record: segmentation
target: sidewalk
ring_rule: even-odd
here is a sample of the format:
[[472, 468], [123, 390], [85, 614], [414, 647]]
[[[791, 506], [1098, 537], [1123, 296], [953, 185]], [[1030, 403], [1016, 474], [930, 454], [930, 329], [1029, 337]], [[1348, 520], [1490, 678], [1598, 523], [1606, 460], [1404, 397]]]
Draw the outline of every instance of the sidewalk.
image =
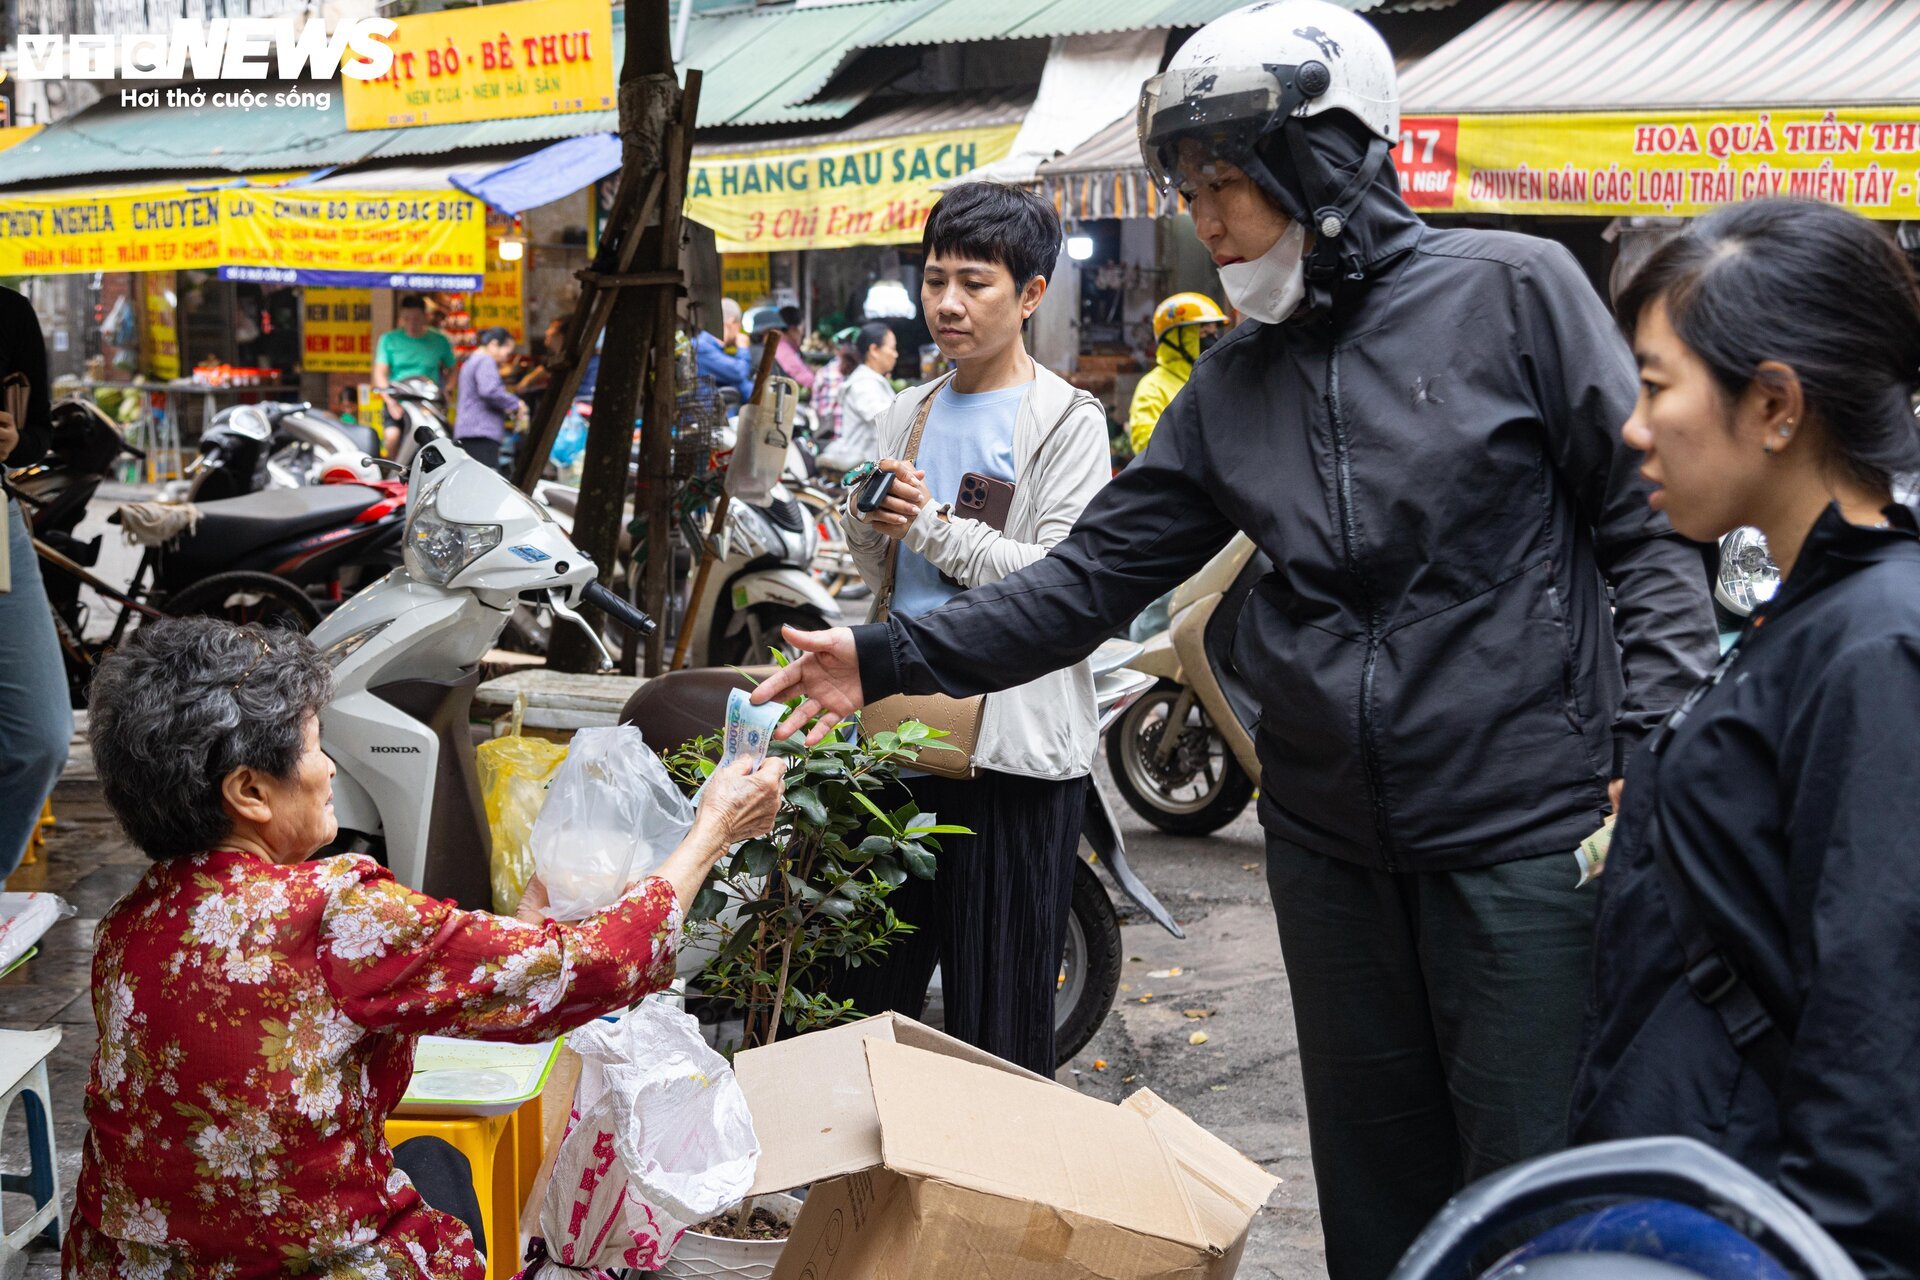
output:
[[[51, 801], [56, 819], [41, 862], [20, 868], [6, 883], [9, 890], [50, 890], [77, 907], [77, 917], [57, 923], [39, 943], [39, 954], [0, 983], [0, 1023], [15, 1030], [59, 1026], [63, 1038], [49, 1062], [63, 1224], [70, 1218], [83, 1134], [82, 1104], [97, 1037], [89, 989], [93, 930], [103, 913], [142, 876], [150, 862], [126, 841], [100, 795], [84, 733], [84, 713], [79, 713], [67, 767]], [[16, 1106], [6, 1119], [5, 1148], [9, 1153], [8, 1172], [25, 1172], [25, 1109]], [[57, 1252], [37, 1243], [27, 1250], [26, 1280], [53, 1280], [60, 1275]], [[25, 1196], [5, 1196], [7, 1221], [18, 1221], [29, 1203]]]

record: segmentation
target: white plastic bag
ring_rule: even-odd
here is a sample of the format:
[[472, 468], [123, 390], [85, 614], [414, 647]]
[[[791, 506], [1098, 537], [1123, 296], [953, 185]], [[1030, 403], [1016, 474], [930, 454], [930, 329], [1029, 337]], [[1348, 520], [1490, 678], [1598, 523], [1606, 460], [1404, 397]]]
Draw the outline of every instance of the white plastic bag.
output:
[[573, 738], [567, 757], [555, 773], [529, 838], [535, 869], [549, 891], [549, 915], [560, 920], [578, 920], [615, 902], [631, 884], [661, 864], [686, 835], [696, 814], [636, 727], [583, 728]]
[[76, 908], [57, 895], [43, 892], [0, 892], [0, 971], [4, 971], [36, 945], [40, 938], [58, 921], [76, 915]]
[[525, 1280], [556, 1280], [570, 1268], [656, 1268], [668, 1258], [685, 1229], [739, 1203], [752, 1187], [760, 1149], [743, 1092], [725, 1060], [704, 1043], [697, 1020], [657, 994], [615, 1022], [595, 1021], [573, 1032], [567, 1044], [583, 1058], [573, 1121], [562, 1143], [540, 1208], [539, 1227], [547, 1258], [562, 1265], [536, 1264], [525, 1271]]

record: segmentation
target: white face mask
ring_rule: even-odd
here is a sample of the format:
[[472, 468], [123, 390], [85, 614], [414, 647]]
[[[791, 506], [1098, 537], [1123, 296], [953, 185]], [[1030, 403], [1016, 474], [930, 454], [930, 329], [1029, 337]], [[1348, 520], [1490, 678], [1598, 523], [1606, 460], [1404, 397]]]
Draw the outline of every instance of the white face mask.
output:
[[1233, 307], [1246, 316], [1267, 324], [1278, 323], [1292, 314], [1304, 297], [1304, 226], [1297, 221], [1291, 223], [1271, 248], [1257, 260], [1230, 264], [1218, 269], [1223, 286]]

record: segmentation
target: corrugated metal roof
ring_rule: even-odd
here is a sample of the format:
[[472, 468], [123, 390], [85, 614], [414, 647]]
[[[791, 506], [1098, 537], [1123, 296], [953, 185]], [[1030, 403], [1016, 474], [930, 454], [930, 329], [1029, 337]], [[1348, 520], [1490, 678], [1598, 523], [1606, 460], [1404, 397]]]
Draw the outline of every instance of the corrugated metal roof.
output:
[[1135, 115], [1128, 113], [1105, 127], [1070, 152], [1041, 162], [1035, 176], [1042, 179], [1068, 175], [1130, 169], [1146, 170], [1140, 148]]
[[741, 140], [718, 140], [696, 143], [694, 155], [729, 154], [835, 145], [876, 138], [1017, 123], [1021, 121], [1033, 102], [1032, 90], [917, 96], [888, 108], [872, 111], [829, 132], [782, 137], [754, 137]]
[[[617, 129], [616, 112], [603, 111], [348, 133], [339, 85], [306, 87], [332, 93], [329, 109], [269, 106], [244, 112], [227, 106], [124, 108], [109, 100], [45, 129], [0, 157], [0, 183], [12, 184], [89, 174], [145, 171], [237, 173], [317, 168], [357, 163], [373, 157], [432, 155], [494, 145], [546, 141]], [[209, 97], [227, 86], [203, 83]]]
[[1403, 110], [1409, 113], [1547, 112], [1920, 103], [1920, 4], [1890, 0], [1512, 0], [1409, 70], [1401, 79]]
[[843, 117], [866, 94], [857, 90], [830, 102], [810, 103], [860, 47], [868, 46], [924, 0], [878, 0], [870, 4], [836, 8], [759, 10], [693, 18], [681, 67], [701, 69], [703, 75], [699, 121], [701, 127], [802, 122]]
[[[1172, 27], [1197, 27], [1244, 5], [1248, 0], [1089, 0], [920, 0], [912, 17], [879, 43], [889, 46], [934, 45], [972, 41], [1044, 37]], [[1347, 8], [1362, 12], [1376, 6], [1381, 0], [1334, 0]]]

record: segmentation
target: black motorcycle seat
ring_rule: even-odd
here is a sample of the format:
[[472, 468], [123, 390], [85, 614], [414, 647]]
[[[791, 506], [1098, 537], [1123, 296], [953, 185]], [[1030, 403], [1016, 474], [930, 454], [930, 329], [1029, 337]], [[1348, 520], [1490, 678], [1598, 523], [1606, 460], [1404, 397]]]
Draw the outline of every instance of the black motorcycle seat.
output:
[[344, 523], [382, 498], [380, 491], [358, 484], [332, 484], [290, 489], [274, 489], [196, 504], [202, 516], [194, 531], [175, 540], [170, 549], [191, 556], [231, 559], [241, 552]]

